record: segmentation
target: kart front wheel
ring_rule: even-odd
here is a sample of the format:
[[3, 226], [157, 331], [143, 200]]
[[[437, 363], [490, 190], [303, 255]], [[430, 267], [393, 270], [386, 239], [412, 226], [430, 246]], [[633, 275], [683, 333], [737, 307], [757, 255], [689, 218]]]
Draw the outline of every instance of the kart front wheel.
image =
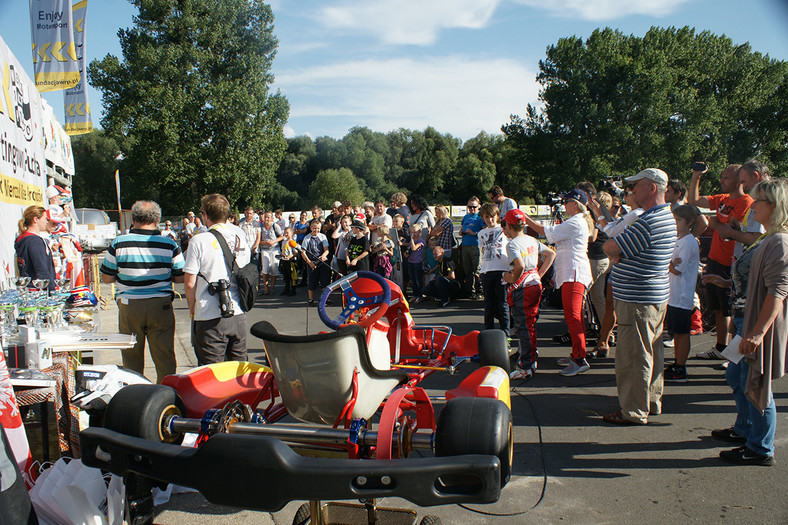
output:
[[485, 330], [480, 332], [477, 339], [479, 362], [481, 366], [497, 366], [505, 370], [508, 374], [510, 371], [510, 360], [508, 350], [508, 343], [506, 333], [501, 330], [493, 329], [495, 330]]
[[123, 434], [158, 442], [180, 444], [184, 438], [182, 434], [172, 434], [165, 429], [166, 419], [170, 416], [184, 417], [186, 413], [185, 406], [179, 394], [172, 388], [164, 385], [144, 384], [136, 384], [124, 387], [113, 396], [107, 408], [104, 418], [104, 427]]
[[505, 486], [510, 478], [513, 459], [513, 429], [511, 412], [504, 402], [490, 398], [459, 397], [448, 400], [438, 418], [435, 439], [435, 456], [451, 456], [469, 454], [495, 455], [499, 458], [501, 466], [501, 487]]

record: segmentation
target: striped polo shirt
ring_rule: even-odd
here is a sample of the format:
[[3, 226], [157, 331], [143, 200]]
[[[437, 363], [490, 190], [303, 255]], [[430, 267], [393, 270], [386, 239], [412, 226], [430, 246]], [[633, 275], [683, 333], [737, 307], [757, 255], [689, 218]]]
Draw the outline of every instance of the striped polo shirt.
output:
[[676, 241], [676, 224], [668, 204], [654, 206], [645, 212], [622, 233], [614, 238], [622, 253], [621, 260], [613, 266], [611, 278], [614, 299], [626, 302], [650, 304], [665, 303], [669, 297], [669, 286], [668, 269]]
[[173, 295], [171, 284], [173, 277], [183, 275], [184, 259], [178, 243], [169, 237], [162, 236], [158, 230], [131, 229], [129, 233], [118, 237], [113, 241], [107, 250], [104, 261], [100, 269], [101, 273], [116, 277], [118, 291], [116, 295], [130, 299], [140, 299], [158, 297], [169, 297]]

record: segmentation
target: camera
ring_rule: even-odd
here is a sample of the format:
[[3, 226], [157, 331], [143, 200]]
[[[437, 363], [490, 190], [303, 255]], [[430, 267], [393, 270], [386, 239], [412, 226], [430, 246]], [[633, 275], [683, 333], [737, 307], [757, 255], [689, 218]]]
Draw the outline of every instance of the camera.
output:
[[547, 201], [550, 206], [554, 207], [562, 204], [563, 200], [560, 195], [554, 192], [549, 192], [547, 195]]
[[229, 318], [234, 316], [234, 309], [230, 289], [230, 281], [226, 279], [220, 279], [218, 282], [208, 283], [209, 294], [214, 295], [218, 295], [220, 312], [222, 318]]
[[609, 179], [602, 182], [601, 189], [606, 192], [613, 196], [618, 197], [622, 197], [624, 193], [623, 189], [619, 186], [620, 182], [613, 179]]

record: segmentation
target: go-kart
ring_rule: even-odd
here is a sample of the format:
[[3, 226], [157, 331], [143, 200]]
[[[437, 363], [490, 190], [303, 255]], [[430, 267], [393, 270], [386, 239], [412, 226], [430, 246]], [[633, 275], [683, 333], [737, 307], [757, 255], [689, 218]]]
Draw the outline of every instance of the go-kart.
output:
[[[208, 365], [165, 378], [162, 385], [130, 385], [120, 390], [109, 403], [102, 428], [88, 428], [81, 433], [83, 463], [125, 476], [127, 487], [127, 517], [135, 523], [153, 523], [152, 485], [169, 482], [195, 488], [213, 503], [274, 512], [293, 500], [311, 500], [297, 513], [295, 523], [327, 523], [338, 507], [346, 515], [349, 504], [320, 505], [320, 500], [363, 500], [363, 523], [372, 523], [386, 514], [392, 523], [415, 523], [414, 511], [378, 508], [374, 498], [399, 496], [421, 506], [466, 502], [485, 503], [496, 502], [510, 477], [513, 447], [508, 374], [504, 369], [484, 363], [505, 355], [508, 369], [506, 339], [501, 332], [503, 348], [492, 349], [493, 336], [474, 333], [460, 337], [436, 328], [415, 327], [399, 287], [374, 274], [360, 271], [337, 282], [332, 289], [342, 289], [344, 300], [340, 315], [330, 320], [325, 307], [330, 288], [321, 298], [319, 314], [337, 330], [303, 337], [280, 334], [265, 320], [253, 325], [250, 333], [262, 339], [269, 365], [229, 362]], [[476, 358], [484, 365], [445, 393], [446, 403], [436, 419], [433, 400], [417, 383], [438, 369], [456, 369], [459, 363]], [[178, 446], [185, 433], [198, 433], [196, 449]], [[299, 422], [290, 424], [279, 421], [289, 414]]]

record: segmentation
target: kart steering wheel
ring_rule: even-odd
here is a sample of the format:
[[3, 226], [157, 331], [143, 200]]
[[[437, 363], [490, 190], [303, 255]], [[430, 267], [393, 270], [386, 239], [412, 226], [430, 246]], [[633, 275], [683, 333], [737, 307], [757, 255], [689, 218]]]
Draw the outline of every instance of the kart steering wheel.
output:
[[[358, 315], [358, 320], [353, 324], [365, 328], [371, 326], [383, 316], [387, 309], [391, 299], [391, 289], [386, 279], [377, 273], [366, 271], [359, 271], [350, 274], [332, 283], [325, 288], [318, 303], [318, 313], [322, 321], [329, 327], [335, 330], [350, 324], [348, 320], [354, 315]], [[340, 287], [347, 304], [336, 318], [331, 319], [326, 311], [326, 302], [330, 294]], [[365, 294], [364, 298], [358, 294]], [[377, 290], [378, 285], [382, 291]]]

